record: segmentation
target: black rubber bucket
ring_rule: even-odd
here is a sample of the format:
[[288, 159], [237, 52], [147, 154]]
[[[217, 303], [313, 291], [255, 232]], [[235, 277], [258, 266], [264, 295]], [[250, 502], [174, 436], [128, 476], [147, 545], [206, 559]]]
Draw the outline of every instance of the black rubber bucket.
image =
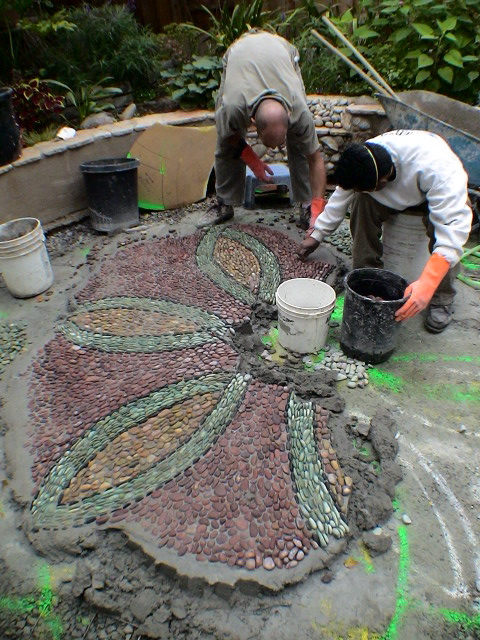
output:
[[408, 284], [406, 280], [397, 274], [385, 270], [372, 268], [364, 268], [351, 271], [344, 279], [345, 293], [345, 298], [340, 337], [340, 345], [342, 350], [347, 356], [373, 364], [382, 362], [388, 359], [395, 349], [400, 328], [400, 324], [395, 319], [395, 312], [403, 305], [406, 300], [403, 295]]
[[110, 158], [81, 163], [80, 168], [83, 174], [92, 228], [98, 231], [109, 232], [121, 230], [137, 224], [139, 220], [138, 195], [138, 172], [139, 160], [134, 158]]
[[16, 121], [12, 101], [13, 89], [9, 87], [0, 87], [0, 167], [15, 161], [21, 155], [22, 149], [20, 133], [20, 128]]

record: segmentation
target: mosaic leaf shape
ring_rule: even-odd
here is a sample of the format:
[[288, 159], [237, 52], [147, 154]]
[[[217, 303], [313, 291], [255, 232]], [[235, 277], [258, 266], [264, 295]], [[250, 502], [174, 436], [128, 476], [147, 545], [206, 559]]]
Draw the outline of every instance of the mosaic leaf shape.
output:
[[[69, 341], [82, 346], [87, 346], [107, 352], [137, 352], [150, 353], [167, 350], [176, 350], [186, 347], [194, 347], [218, 340], [224, 340], [228, 335], [228, 326], [218, 316], [195, 307], [169, 301], [143, 298], [119, 297], [84, 303], [73, 312], [60, 330]], [[130, 319], [126, 328], [125, 319]]]
[[[145, 496], [145, 488], [149, 486], [153, 490], [164, 484], [190, 466], [198, 459], [203, 456], [229, 424], [246, 392], [249, 377], [238, 374], [232, 377], [222, 373], [206, 375], [197, 379], [178, 382], [121, 407], [96, 423], [64, 453], [45, 479], [31, 507], [34, 524], [45, 528], [70, 524], [81, 524], [106, 512], [110, 512]], [[172, 411], [192, 398], [198, 398], [199, 394], [218, 394], [220, 398], [210, 412], [206, 413], [198, 428], [174, 450], [166, 456], [139, 470], [133, 477], [127, 475], [120, 484], [82, 497], [76, 502], [64, 504], [66, 496], [76, 497], [73, 490], [67, 493], [76, 476], [116, 439], [136, 426], [144, 424], [164, 410]]]
[[309, 527], [322, 547], [328, 546], [328, 536], [332, 534], [337, 538], [343, 537], [348, 531], [348, 527], [342, 518], [329, 492], [323, 479], [323, 471], [318, 456], [314, 432], [315, 414], [312, 402], [300, 401], [292, 391], [289, 401], [287, 411], [287, 423], [291, 448], [292, 474], [297, 490], [297, 499], [302, 513]]
[[213, 410], [222, 393], [218, 391], [199, 394], [180, 402], [172, 407], [163, 409], [156, 415], [127, 431], [121, 433], [107, 444], [92, 461], [73, 478], [69, 486], [64, 492], [61, 503], [67, 504], [76, 500], [119, 485], [132, 479], [167, 457], [179, 446], [183, 445], [200, 426], [206, 414]]
[[[230, 228], [222, 228], [214, 227], [208, 231], [199, 243], [196, 254], [197, 264], [200, 270], [217, 285], [241, 301], [250, 305], [254, 303], [259, 299], [270, 304], [275, 303], [275, 293], [281, 281], [280, 267], [277, 258], [274, 253], [256, 238], [242, 231]], [[254, 269], [248, 273], [249, 267]], [[229, 257], [228, 253], [234, 254]]]

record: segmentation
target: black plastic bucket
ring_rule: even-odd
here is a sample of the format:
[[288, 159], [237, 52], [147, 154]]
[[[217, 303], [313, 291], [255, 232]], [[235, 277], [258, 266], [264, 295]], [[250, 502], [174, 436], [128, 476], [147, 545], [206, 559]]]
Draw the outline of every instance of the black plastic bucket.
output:
[[343, 352], [348, 356], [373, 364], [382, 362], [388, 359], [395, 349], [400, 328], [400, 324], [395, 319], [395, 312], [403, 305], [406, 300], [403, 296], [408, 283], [404, 278], [392, 272], [386, 270], [370, 268], [352, 270], [344, 279], [345, 293], [345, 298], [340, 338], [340, 345]]
[[15, 161], [21, 155], [22, 149], [20, 133], [20, 128], [16, 121], [12, 101], [13, 89], [9, 87], [0, 87], [0, 167]]
[[138, 192], [138, 172], [139, 160], [134, 158], [110, 158], [81, 163], [80, 168], [83, 174], [92, 227], [98, 231], [111, 232], [127, 228], [139, 223]]

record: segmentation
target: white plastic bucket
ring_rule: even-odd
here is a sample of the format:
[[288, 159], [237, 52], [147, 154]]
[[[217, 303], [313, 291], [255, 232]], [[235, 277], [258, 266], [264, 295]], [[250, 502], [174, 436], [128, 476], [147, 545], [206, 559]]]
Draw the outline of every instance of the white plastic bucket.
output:
[[278, 339], [281, 346], [289, 350], [299, 353], [316, 353], [325, 346], [328, 332], [328, 323], [335, 305], [336, 297], [334, 289], [327, 284], [318, 280], [306, 278], [298, 278], [283, 282], [276, 291], [276, 301], [278, 312]]
[[424, 267], [430, 256], [428, 248], [428, 240], [421, 216], [400, 213], [390, 216], [383, 224], [382, 240], [383, 246], [383, 257], [384, 269], [400, 275], [410, 283], [418, 279], [422, 272]]
[[54, 276], [45, 244], [45, 240], [40, 221], [35, 218], [20, 218], [0, 225], [0, 270], [9, 291], [14, 297], [23, 298], [35, 296], [49, 288], [53, 284]]

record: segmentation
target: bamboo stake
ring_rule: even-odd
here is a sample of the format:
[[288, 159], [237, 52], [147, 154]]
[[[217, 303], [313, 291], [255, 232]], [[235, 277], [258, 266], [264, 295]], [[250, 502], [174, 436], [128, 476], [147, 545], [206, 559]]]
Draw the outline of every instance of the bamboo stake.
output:
[[346, 56], [335, 47], [327, 40], [322, 36], [314, 29], [311, 29], [312, 33], [328, 48], [342, 59], [348, 65], [367, 81], [367, 82], [381, 94], [390, 97], [390, 95], [385, 88], [376, 82], [367, 74], [359, 67]]
[[395, 93], [382, 77], [368, 61], [354, 46], [344, 35], [326, 16], [322, 16], [323, 21], [340, 39], [356, 56], [364, 65], [367, 70], [371, 72], [374, 77], [385, 89], [392, 97], [397, 98]]

